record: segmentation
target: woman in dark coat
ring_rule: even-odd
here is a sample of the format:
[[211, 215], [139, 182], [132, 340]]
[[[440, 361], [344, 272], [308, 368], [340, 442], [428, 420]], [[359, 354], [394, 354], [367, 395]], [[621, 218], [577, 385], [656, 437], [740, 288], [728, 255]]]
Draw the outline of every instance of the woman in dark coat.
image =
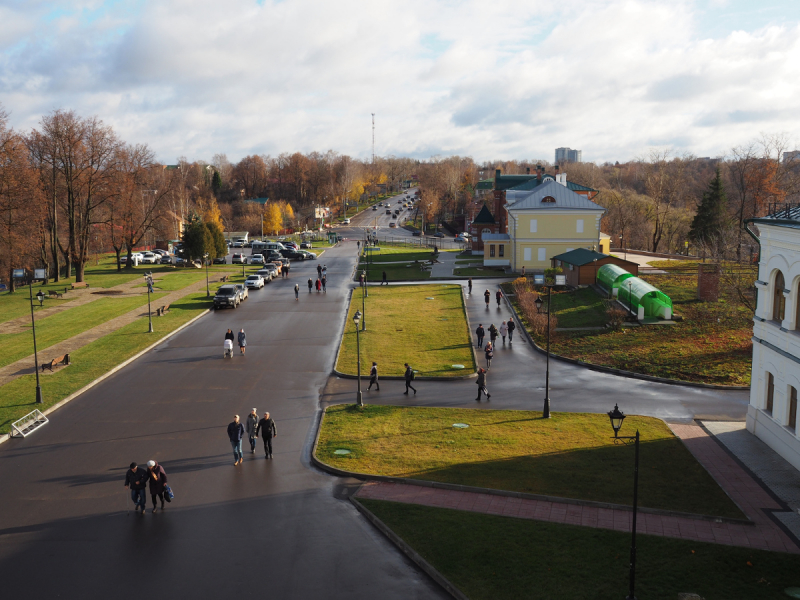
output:
[[240, 348], [240, 353], [244, 356], [246, 349], [246, 335], [242, 327], [238, 335], [238, 344]]
[[483, 368], [479, 368], [478, 373], [478, 377], [476, 382], [478, 386], [478, 395], [476, 401], [480, 402], [482, 393], [486, 393], [487, 401], [491, 396], [486, 385], [486, 372]]
[[157, 506], [156, 502], [157, 496], [161, 501], [161, 508], [163, 511], [165, 504], [165, 486], [167, 482], [167, 477], [163, 468], [156, 462], [151, 459], [148, 463], [148, 473], [149, 489], [153, 504], [153, 513], [157, 512]]

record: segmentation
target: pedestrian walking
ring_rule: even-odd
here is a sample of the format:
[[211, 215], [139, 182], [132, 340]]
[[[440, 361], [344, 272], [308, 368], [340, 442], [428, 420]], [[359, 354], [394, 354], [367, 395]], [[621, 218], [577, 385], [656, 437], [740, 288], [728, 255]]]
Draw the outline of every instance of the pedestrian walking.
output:
[[290, 263], [288, 263], [283, 267], [282, 271], [284, 274], [285, 278], [287, 278], [289, 277], [290, 267]]
[[263, 418], [258, 423], [257, 433], [261, 438], [264, 444], [265, 458], [272, 459], [272, 439], [277, 436], [277, 432], [275, 422], [270, 416], [270, 412], [265, 412]]
[[490, 338], [490, 342], [494, 345], [499, 333], [497, 327], [493, 324], [491, 324], [488, 330], [489, 332]]
[[478, 342], [477, 346], [482, 349], [483, 347], [483, 340], [485, 336], [485, 330], [482, 325], [483, 324], [479, 324], [478, 328], [476, 330], [476, 334]]
[[321, 290], [321, 281], [318, 277], [317, 281], [316, 279], [315, 288], [318, 294]]
[[124, 487], [130, 490], [131, 498], [133, 502], [136, 512], [140, 507], [142, 516], [146, 509], [146, 495], [145, 490], [148, 480], [148, 475], [145, 469], [138, 467], [137, 462], [132, 462], [129, 469], [126, 474]]
[[319, 278], [321, 278], [322, 274], [322, 267], [319, 263], [317, 266], [318, 279]]
[[468, 280], [468, 295], [471, 295], [472, 291], [473, 283], [472, 284], [472, 280], [471, 276]]
[[360, 275], [359, 273], [359, 281], [360, 287], [364, 287], [364, 274], [363, 271]]
[[360, 251], [360, 240], [357, 240], [357, 250]]
[[238, 335], [238, 343], [240, 350], [240, 354], [244, 356], [246, 349], [246, 335], [242, 327]]
[[382, 274], [382, 281], [381, 285], [386, 284], [388, 287], [388, 279], [386, 271], [383, 271]]
[[490, 369], [491, 363], [493, 356], [493, 346], [492, 342], [487, 342], [485, 349], [485, 355], [487, 367], [487, 370]]
[[251, 449], [251, 453], [254, 454], [256, 445], [257, 435], [257, 429], [259, 421], [256, 408], [253, 408], [247, 418], [245, 425], [245, 429], [247, 433]]
[[225, 340], [230, 340], [231, 342], [235, 341], [235, 336], [231, 329], [229, 328], [226, 333], [225, 336]]
[[488, 289], [487, 289], [484, 294], [484, 297], [487, 310], [489, 307], [489, 306], [491, 295]]
[[478, 395], [476, 401], [480, 402], [482, 393], [485, 393], [487, 401], [491, 396], [486, 385], [486, 370], [482, 368], [479, 368], [478, 373], [478, 377], [476, 382], [478, 386]]
[[506, 336], [508, 333], [508, 327], [506, 321], [503, 321], [499, 329], [499, 333], [502, 338], [503, 344], [504, 346], [506, 342]]
[[296, 300], [299, 300], [299, 284], [295, 284], [294, 288], [295, 296]]
[[322, 267], [322, 277], [327, 277], [327, 267], [328, 266], [324, 265]]
[[376, 387], [376, 391], [380, 390], [378, 379], [378, 374], [377, 363], [373, 361], [372, 366], [370, 372], [370, 383], [368, 387], [368, 392], [371, 388], [374, 384]]
[[321, 280], [321, 281], [323, 293], [326, 293], [327, 278], [324, 274]]
[[411, 388], [416, 396], [417, 391], [411, 384], [415, 377], [413, 370], [408, 363], [405, 363], [406, 370], [404, 375], [405, 379], [406, 390], [403, 394], [408, 395], [408, 390]]
[[525, 267], [523, 266], [522, 265], [521, 274], [521, 275], [523, 278], [526, 277], [525, 271]]
[[513, 341], [513, 333], [516, 328], [515, 322], [514, 322], [513, 318], [508, 320], [507, 325], [509, 341], [510, 345]]
[[309, 278], [307, 282], [308, 288], [308, 292], [310, 293], [312, 292], [313, 282], [312, 278]]
[[167, 476], [162, 466], [155, 461], [151, 460], [148, 463], [148, 472], [149, 490], [153, 505], [152, 511], [154, 514], [157, 510], [156, 498], [160, 499], [161, 507], [162, 511], [165, 507], [165, 488], [167, 481]]
[[242, 445], [242, 441], [245, 432], [244, 427], [239, 420], [239, 415], [234, 415], [234, 421], [229, 424], [227, 428], [230, 443], [231, 443], [235, 460], [234, 465], [235, 466], [241, 463], [243, 459]]
[[498, 289], [495, 295], [496, 296], [497, 306], [499, 309], [500, 307], [500, 303], [503, 296], [501, 291], [502, 290]]

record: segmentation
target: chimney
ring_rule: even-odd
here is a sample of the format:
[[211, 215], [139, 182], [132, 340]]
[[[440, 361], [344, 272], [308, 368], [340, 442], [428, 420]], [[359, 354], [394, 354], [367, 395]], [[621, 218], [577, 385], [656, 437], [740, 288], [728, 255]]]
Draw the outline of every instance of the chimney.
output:
[[555, 165], [554, 170], [555, 170], [555, 174], [558, 175], [559, 173], [559, 165]]
[[537, 180], [540, 184], [542, 181], [542, 175], [543, 169], [541, 165], [537, 165]]
[[527, 167], [526, 170], [526, 174], [529, 175], [530, 175], [530, 167]]

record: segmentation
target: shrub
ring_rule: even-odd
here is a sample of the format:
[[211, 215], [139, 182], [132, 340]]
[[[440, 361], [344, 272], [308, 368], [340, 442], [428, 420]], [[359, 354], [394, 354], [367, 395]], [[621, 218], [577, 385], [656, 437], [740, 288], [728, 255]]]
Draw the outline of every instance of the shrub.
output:
[[627, 317], [627, 311], [620, 307], [616, 301], [612, 300], [605, 300], [606, 310], [606, 314], [608, 318], [608, 323], [612, 330], [617, 331], [621, 330], [624, 323]]

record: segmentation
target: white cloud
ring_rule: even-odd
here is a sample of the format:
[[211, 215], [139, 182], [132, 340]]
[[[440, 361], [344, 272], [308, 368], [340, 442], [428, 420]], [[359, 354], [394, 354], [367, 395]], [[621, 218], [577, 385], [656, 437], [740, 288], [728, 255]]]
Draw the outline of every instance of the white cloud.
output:
[[16, 127], [33, 127], [41, 115], [58, 106], [100, 116], [130, 142], [148, 142], [166, 162], [180, 155], [204, 159], [222, 151], [235, 160], [250, 153], [333, 149], [366, 157], [371, 149], [370, 113], [376, 112], [376, 151], [381, 154], [462, 154], [481, 159], [507, 157], [551, 158], [554, 147], [566, 145], [583, 149], [586, 160], [622, 160], [638, 155], [651, 144], [666, 144], [701, 155], [715, 155], [764, 131], [798, 132], [800, 118], [794, 109], [800, 85], [800, 29], [796, 23], [710, 37], [703, 34], [692, 2], [637, 0], [567, 0], [557, 5], [541, 0], [500, 0], [490, 5], [472, 0], [396, 0], [321, 2], [314, 0], [198, 2], [165, 0], [144, 2], [123, 13], [99, 3], [47, 17], [41, 4], [15, 13], [0, 38], [0, 96]]

